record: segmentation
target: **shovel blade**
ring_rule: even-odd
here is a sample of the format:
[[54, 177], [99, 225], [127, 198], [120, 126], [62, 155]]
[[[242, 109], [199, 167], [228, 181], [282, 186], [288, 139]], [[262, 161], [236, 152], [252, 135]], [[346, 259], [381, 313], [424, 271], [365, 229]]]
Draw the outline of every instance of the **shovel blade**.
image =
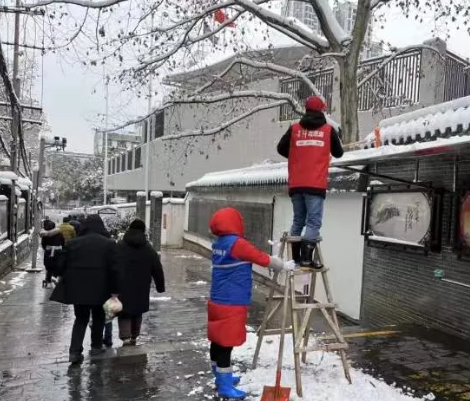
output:
[[289, 401], [291, 388], [285, 387], [280, 387], [264, 386], [262, 396], [260, 401]]

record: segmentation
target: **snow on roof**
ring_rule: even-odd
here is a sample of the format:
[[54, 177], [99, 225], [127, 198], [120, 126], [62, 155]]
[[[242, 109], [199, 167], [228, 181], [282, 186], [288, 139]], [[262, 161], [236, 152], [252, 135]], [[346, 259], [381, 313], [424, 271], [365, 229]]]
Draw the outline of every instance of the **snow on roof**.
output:
[[[270, 162], [255, 165], [245, 168], [230, 170], [208, 173], [199, 179], [187, 184], [185, 188], [208, 187], [248, 186], [277, 185], [283, 185], [287, 184], [287, 162], [276, 163]], [[343, 169], [331, 168], [329, 170], [330, 175], [329, 179], [330, 185], [334, 187], [338, 186], [343, 187], [348, 183], [356, 183], [360, 177], [360, 173], [350, 172], [345, 172]], [[363, 166], [357, 166], [357, 168], [362, 170]]]
[[0, 171], [0, 178], [6, 178], [12, 180], [18, 180], [18, 176], [14, 173], [11, 171]]
[[438, 138], [432, 141], [426, 142], [417, 142], [406, 145], [390, 145], [347, 152], [339, 159], [334, 159], [329, 165], [333, 167], [351, 166], [359, 164], [364, 165], [381, 161], [387, 161], [393, 159], [404, 159], [408, 157], [417, 157], [433, 155], [452, 152], [459, 152], [463, 150], [470, 150], [470, 135], [456, 136], [449, 138]]
[[164, 204], [184, 204], [185, 202], [185, 200], [181, 198], [164, 198], [162, 202]]
[[[390, 143], [401, 144], [441, 137], [445, 135], [454, 134], [470, 130], [470, 96], [420, 109], [383, 120], [379, 124], [382, 142], [386, 145]], [[375, 140], [374, 131], [365, 138], [366, 147], [372, 147]]]

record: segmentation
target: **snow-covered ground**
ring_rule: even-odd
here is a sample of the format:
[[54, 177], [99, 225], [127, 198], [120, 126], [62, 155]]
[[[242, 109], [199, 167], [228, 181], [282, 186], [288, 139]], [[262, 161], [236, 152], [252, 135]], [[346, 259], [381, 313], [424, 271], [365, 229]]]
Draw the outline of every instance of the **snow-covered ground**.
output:
[[[430, 394], [422, 398], [413, 397], [413, 390], [405, 390], [387, 384], [383, 381], [375, 378], [357, 369], [350, 368], [353, 382], [351, 386], [345, 379], [340, 357], [333, 353], [316, 352], [308, 354], [307, 365], [302, 364], [303, 398], [299, 398], [296, 393], [295, 381], [294, 362], [292, 351], [292, 337], [287, 334], [285, 344], [281, 386], [291, 388], [291, 401], [401, 401], [434, 400], [434, 395]], [[269, 336], [263, 343], [257, 369], [253, 370], [249, 369], [246, 373], [242, 374], [241, 389], [249, 393], [247, 400], [259, 400], [265, 385], [273, 386], [275, 382], [276, 367], [279, 343], [279, 336]], [[233, 360], [235, 365], [239, 364], [250, 367], [256, 346], [257, 338], [256, 333], [248, 332], [247, 341], [243, 346], [235, 348], [233, 354]], [[199, 393], [201, 389], [194, 389], [195, 393]]]

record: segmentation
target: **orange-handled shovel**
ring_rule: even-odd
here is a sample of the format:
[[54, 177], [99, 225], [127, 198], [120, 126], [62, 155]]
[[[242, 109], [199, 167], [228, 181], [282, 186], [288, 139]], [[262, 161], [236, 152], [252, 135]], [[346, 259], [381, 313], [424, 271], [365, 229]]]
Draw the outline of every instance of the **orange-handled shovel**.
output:
[[285, 332], [286, 321], [287, 311], [289, 292], [289, 288], [288, 284], [291, 276], [294, 272], [286, 272], [286, 278], [283, 305], [283, 311], [280, 342], [278, 359], [277, 363], [276, 380], [274, 387], [268, 386], [264, 386], [261, 401], [289, 401], [290, 393], [291, 389], [288, 387], [281, 387], [281, 377]]

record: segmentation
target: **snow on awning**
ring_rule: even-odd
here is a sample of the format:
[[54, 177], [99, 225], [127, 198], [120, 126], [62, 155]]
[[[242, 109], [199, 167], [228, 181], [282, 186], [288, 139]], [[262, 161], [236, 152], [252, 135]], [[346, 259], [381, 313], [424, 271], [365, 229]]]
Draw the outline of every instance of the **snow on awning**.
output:
[[[382, 120], [379, 124], [381, 138], [383, 145], [396, 144], [407, 144], [427, 140], [432, 140], [438, 138], [446, 138], [453, 135], [464, 133], [470, 130], [470, 96], [420, 109]], [[369, 148], [374, 146], [375, 136], [373, 131], [365, 139], [365, 147]]]
[[430, 142], [418, 142], [408, 145], [392, 145], [382, 146], [378, 148], [372, 148], [346, 152], [342, 158], [332, 160], [330, 166], [341, 168], [343, 166], [347, 166], [352, 167], [359, 164], [364, 165], [384, 161], [389, 161], [392, 159], [401, 159], [412, 158], [445, 154], [454, 154], [456, 155], [470, 151], [470, 136], [458, 136], [445, 139], [440, 138]]
[[[230, 170], [208, 173], [196, 181], [191, 182], [186, 185], [187, 189], [223, 187], [270, 186], [275, 185], [283, 186], [287, 185], [287, 162], [279, 163], [266, 163], [239, 169]], [[343, 192], [362, 191], [367, 184], [362, 180], [360, 172], [348, 172], [341, 169], [333, 168], [329, 168], [329, 191], [336, 192]], [[356, 164], [355, 169], [362, 170], [365, 166], [357, 166]]]

